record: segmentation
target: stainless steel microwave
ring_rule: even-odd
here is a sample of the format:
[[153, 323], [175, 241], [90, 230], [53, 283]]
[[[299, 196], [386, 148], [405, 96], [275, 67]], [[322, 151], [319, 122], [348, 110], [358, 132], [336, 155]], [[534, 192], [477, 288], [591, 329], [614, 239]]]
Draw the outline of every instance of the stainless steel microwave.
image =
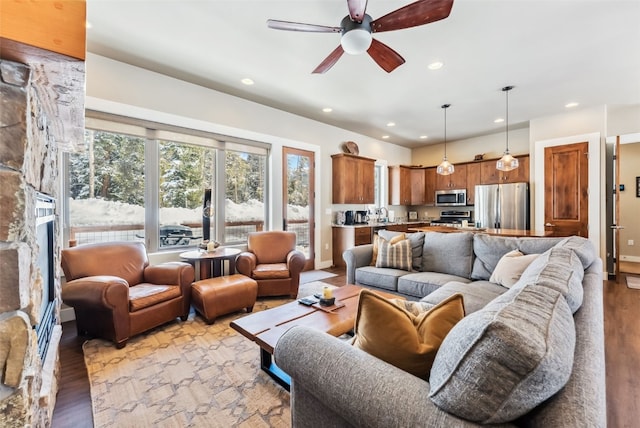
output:
[[435, 192], [435, 206], [465, 206], [467, 197], [466, 194], [466, 189], [452, 189], [450, 190], [439, 190]]

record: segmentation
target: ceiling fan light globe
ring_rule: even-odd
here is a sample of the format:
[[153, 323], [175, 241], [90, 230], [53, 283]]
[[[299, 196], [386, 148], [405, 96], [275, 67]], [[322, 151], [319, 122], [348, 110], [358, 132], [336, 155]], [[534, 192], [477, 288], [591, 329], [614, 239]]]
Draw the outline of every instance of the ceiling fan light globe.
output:
[[502, 171], [511, 171], [516, 169], [519, 167], [519, 163], [518, 159], [512, 156], [506, 151], [502, 158], [499, 159], [496, 164], [496, 169]]
[[370, 32], [364, 29], [353, 29], [343, 34], [341, 41], [342, 48], [347, 53], [353, 55], [358, 55], [367, 51], [372, 43], [372, 36]]
[[437, 174], [442, 175], [449, 175], [453, 173], [455, 169], [453, 164], [451, 164], [445, 157], [442, 162], [438, 165], [437, 170]]

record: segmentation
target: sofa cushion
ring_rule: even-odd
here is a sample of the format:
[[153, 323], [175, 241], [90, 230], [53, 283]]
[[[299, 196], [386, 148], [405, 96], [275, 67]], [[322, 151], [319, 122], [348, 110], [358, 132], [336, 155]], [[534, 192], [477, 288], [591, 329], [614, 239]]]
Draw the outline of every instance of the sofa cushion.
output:
[[505, 293], [507, 289], [497, 284], [487, 281], [462, 282], [452, 281], [437, 289], [420, 300], [422, 302], [434, 305], [444, 300], [457, 293], [463, 294], [464, 299], [465, 313], [468, 314], [475, 312], [483, 308], [490, 302], [497, 297]]
[[424, 232], [405, 233], [383, 229], [378, 231], [378, 236], [380, 236], [387, 240], [389, 240], [396, 236], [403, 235], [410, 240], [411, 244], [412, 252], [412, 264], [413, 270], [417, 271], [421, 270], [422, 264], [423, 248], [425, 236]]
[[410, 271], [412, 266], [411, 246], [408, 239], [402, 239], [395, 243], [391, 243], [391, 241], [387, 241], [382, 238], [378, 238], [378, 253], [376, 263], [376, 267], [381, 268], [392, 268]]
[[353, 345], [376, 357], [423, 379], [427, 379], [437, 351], [444, 338], [454, 325], [464, 317], [463, 300], [462, 295], [456, 295], [429, 310], [415, 315], [396, 304], [392, 300], [386, 299], [371, 291], [363, 290], [360, 295], [355, 323]]
[[473, 262], [473, 233], [469, 232], [441, 233], [439, 232], [427, 232], [425, 236], [423, 251], [421, 272], [436, 272], [459, 276], [465, 278], [470, 278]]
[[436, 290], [446, 284], [453, 281], [464, 282], [470, 282], [470, 280], [466, 278], [454, 275], [436, 272], [418, 272], [414, 273], [410, 273], [399, 278], [397, 282], [397, 291], [406, 295], [421, 298]]
[[501, 423], [511, 421], [527, 413], [556, 393], [565, 385], [571, 374], [576, 336], [573, 316], [565, 300], [560, 293], [547, 287], [531, 285], [518, 289], [512, 288], [491, 302], [483, 309], [467, 316], [452, 329], [445, 339], [436, 357], [430, 376], [430, 399], [443, 410], [468, 420], [483, 423]]
[[580, 260], [585, 270], [593, 263], [597, 256], [597, 254], [592, 242], [586, 238], [575, 236], [571, 236], [564, 239], [555, 246], [568, 248], [574, 251]]
[[526, 238], [504, 237], [482, 234], [475, 234], [473, 241], [474, 252], [475, 256], [471, 278], [475, 280], [489, 280], [499, 260], [508, 252], [516, 249], [520, 251], [524, 254], [541, 254], [562, 240], [562, 238]]
[[578, 256], [573, 250], [566, 247], [561, 247], [555, 246], [544, 253], [530, 264], [514, 287], [522, 287], [532, 284], [540, 285], [552, 288], [561, 293], [565, 298], [572, 312], [575, 313], [582, 304], [584, 291], [582, 283], [584, 276], [583, 266]]
[[490, 282], [496, 283], [505, 287], [510, 288], [518, 281], [525, 270], [540, 254], [529, 254], [525, 255], [518, 250], [513, 250], [503, 255], [501, 259], [500, 259], [490, 277]]
[[371, 286], [393, 291], [398, 291], [398, 278], [407, 275], [407, 271], [397, 269], [385, 268], [378, 268], [369, 266], [365, 266], [356, 269], [355, 274], [355, 283], [359, 285]]
[[406, 239], [406, 235], [403, 233], [398, 233], [400, 234], [387, 238], [385, 238], [379, 235], [374, 235], [373, 241], [372, 252], [372, 256], [370, 266], [375, 266], [376, 265], [379, 247], [379, 240], [387, 240], [390, 244], [394, 244], [404, 239]]

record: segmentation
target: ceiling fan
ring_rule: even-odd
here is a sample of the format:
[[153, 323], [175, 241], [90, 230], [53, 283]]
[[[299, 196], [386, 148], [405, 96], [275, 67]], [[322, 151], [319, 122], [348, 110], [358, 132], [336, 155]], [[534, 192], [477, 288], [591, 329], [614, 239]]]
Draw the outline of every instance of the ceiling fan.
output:
[[304, 32], [342, 33], [340, 45], [314, 69], [312, 73], [324, 73], [330, 69], [345, 52], [352, 54], [360, 54], [366, 51], [379, 66], [389, 73], [406, 61], [395, 51], [383, 43], [372, 38], [372, 33], [389, 31], [423, 25], [443, 19], [449, 16], [454, 0], [419, 0], [389, 13], [380, 18], [373, 20], [366, 12], [367, 0], [347, 0], [349, 14], [342, 19], [340, 26], [335, 27], [268, 19], [267, 23], [268, 27], [273, 29]]

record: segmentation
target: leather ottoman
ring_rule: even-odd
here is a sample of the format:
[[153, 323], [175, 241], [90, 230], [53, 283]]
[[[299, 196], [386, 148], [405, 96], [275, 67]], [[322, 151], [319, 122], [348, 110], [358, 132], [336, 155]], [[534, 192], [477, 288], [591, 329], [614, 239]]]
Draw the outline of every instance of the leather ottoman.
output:
[[242, 309], [246, 308], [247, 312], [252, 312], [257, 296], [258, 286], [256, 281], [246, 276], [239, 274], [216, 277], [202, 280], [192, 283], [192, 303], [197, 312], [206, 320], [208, 324], [213, 323], [216, 317], [238, 311]]

